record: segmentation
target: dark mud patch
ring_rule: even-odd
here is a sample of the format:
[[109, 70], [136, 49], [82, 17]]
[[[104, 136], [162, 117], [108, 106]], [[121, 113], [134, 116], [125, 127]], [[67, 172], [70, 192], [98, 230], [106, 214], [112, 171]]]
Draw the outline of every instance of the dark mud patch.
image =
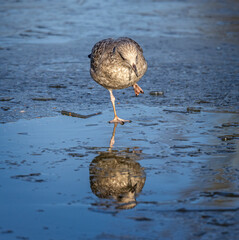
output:
[[160, 124], [157, 123], [139, 123], [139, 125], [147, 127], [150, 126], [155, 126]]
[[223, 122], [222, 127], [239, 127], [239, 122], [234, 122], [230, 123], [224, 123]]
[[235, 139], [239, 139], [239, 134], [228, 134], [230, 135], [219, 136], [219, 138], [223, 141], [229, 141]]
[[239, 198], [239, 193], [225, 192], [204, 192], [200, 194], [202, 195], [200, 196], [210, 197], [214, 197], [219, 196], [224, 197], [235, 198]]
[[26, 132], [20, 132], [16, 134], [23, 135], [28, 135], [28, 133]]
[[188, 107], [187, 110], [187, 112], [192, 113], [200, 113], [201, 112], [201, 108], [199, 107]]
[[0, 232], [2, 233], [0, 234], [11, 234], [15, 232], [12, 230], [5, 230]]
[[232, 226], [236, 224], [235, 219], [234, 221], [232, 220], [226, 220], [213, 218], [214, 219], [212, 219], [206, 223], [209, 224], [222, 227], [227, 227]]
[[41, 173], [30, 173], [32, 174], [23, 175], [19, 175], [11, 176], [11, 178], [16, 179], [18, 179], [29, 182], [35, 182], [39, 183], [47, 181], [45, 180], [37, 177], [41, 176]]
[[47, 101], [56, 101], [56, 98], [32, 98], [33, 101], [44, 101], [42, 102]]
[[62, 84], [51, 84], [47, 87], [52, 88], [59, 89], [66, 88], [68, 87]]
[[13, 100], [15, 98], [9, 97], [3, 97], [5, 98], [0, 98], [0, 101], [4, 101], [2, 102], [8, 101], [6, 102]]
[[195, 146], [187, 145], [175, 145], [170, 148], [181, 149], [194, 148], [195, 148]]
[[162, 110], [169, 113], [180, 113], [184, 114], [193, 113], [203, 113], [203, 112], [207, 113], [211, 113], [226, 114], [239, 114], [239, 111], [222, 110], [208, 109], [204, 109], [201, 107], [187, 107], [187, 109], [185, 110], [168, 109], [166, 109]]
[[84, 119], [88, 118], [102, 114], [102, 112], [99, 112], [87, 115], [83, 115], [78, 113], [71, 112], [63, 110], [62, 109], [61, 114], [64, 115], [73, 117], [82, 118]]
[[21, 240], [29, 240], [29, 238], [24, 236], [16, 236], [16, 239]]
[[195, 103], [199, 104], [203, 104], [210, 103], [210, 101], [204, 100], [196, 100]]
[[87, 156], [87, 154], [73, 153], [71, 153], [67, 154], [73, 157], [81, 158]]
[[205, 209], [201, 208], [200, 210], [200, 208], [196, 209], [190, 208], [181, 208], [174, 210], [177, 212], [187, 213], [185, 212], [210, 212], [214, 213], [227, 212], [235, 212], [239, 211], [239, 208], [211, 208]]
[[4, 111], [6, 111], [10, 110], [10, 107], [2, 107], [0, 108]]
[[144, 217], [132, 217], [128, 218], [136, 221], [144, 222], [153, 221], [153, 219], [152, 218]]

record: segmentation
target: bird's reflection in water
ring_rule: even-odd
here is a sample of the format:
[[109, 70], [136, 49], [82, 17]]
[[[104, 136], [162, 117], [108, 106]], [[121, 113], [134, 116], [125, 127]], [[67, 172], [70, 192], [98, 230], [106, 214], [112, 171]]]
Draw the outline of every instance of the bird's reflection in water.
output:
[[111, 140], [110, 145], [109, 151], [102, 152], [96, 157], [92, 161], [90, 165], [90, 183], [92, 191], [97, 197], [111, 200], [106, 203], [104, 207], [113, 207], [117, 209], [130, 209], [136, 207], [136, 197], [142, 190], [145, 183], [146, 177], [144, 170], [138, 162], [136, 161], [140, 159], [141, 152], [138, 148], [120, 150], [120, 151], [111, 149], [113, 148], [115, 132], [117, 124], [115, 124]]

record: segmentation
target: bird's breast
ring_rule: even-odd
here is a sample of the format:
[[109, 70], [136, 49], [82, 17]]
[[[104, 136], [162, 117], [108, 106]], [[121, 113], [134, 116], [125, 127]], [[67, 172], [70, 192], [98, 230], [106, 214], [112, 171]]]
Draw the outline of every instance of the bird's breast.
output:
[[145, 60], [141, 61], [137, 66], [138, 74], [138, 78], [132, 68], [128, 65], [116, 60], [111, 58], [111, 59], [108, 58], [107, 60], [103, 61], [99, 64], [97, 69], [91, 68], [91, 75], [95, 81], [104, 87], [108, 89], [121, 89], [126, 88], [132, 86], [138, 81], [142, 78], [147, 69], [147, 64]]
[[104, 87], [108, 89], [122, 89], [131, 86], [138, 80], [137, 77], [130, 67], [125, 66], [107, 65], [108, 66], [103, 66], [95, 71], [91, 68], [91, 75], [95, 81]]

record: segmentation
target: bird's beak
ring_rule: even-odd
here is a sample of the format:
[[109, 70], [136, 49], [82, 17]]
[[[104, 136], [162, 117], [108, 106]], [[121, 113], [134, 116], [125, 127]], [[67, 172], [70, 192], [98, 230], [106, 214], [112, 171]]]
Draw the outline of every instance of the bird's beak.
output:
[[138, 73], [137, 68], [135, 64], [132, 64], [132, 68], [138, 78]]

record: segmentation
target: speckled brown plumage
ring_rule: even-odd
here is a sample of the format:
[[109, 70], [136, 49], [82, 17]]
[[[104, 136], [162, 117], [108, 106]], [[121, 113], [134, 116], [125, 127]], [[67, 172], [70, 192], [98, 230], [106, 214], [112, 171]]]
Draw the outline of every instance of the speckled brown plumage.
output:
[[133, 86], [136, 94], [143, 93], [143, 91], [136, 83], [142, 78], [145, 73], [147, 69], [147, 63], [143, 55], [143, 51], [139, 44], [133, 40], [126, 37], [122, 37], [115, 40], [111, 38], [105, 39], [100, 41], [95, 44], [89, 57], [91, 58], [91, 67], [90, 72], [93, 79], [98, 83], [110, 91], [111, 99], [113, 105], [115, 117], [111, 122], [118, 122], [122, 123], [129, 120], [119, 119], [116, 114], [114, 102], [115, 100], [112, 91], [114, 89], [121, 89]]
[[[129, 38], [119, 38], [115, 40], [111, 38], [100, 41], [95, 44], [92, 50], [91, 57], [91, 68], [90, 72], [93, 79], [98, 83], [104, 87], [108, 89], [121, 89], [129, 87], [134, 85], [138, 81], [142, 78], [147, 69], [147, 63], [143, 55], [143, 51], [141, 47], [133, 40]], [[131, 58], [134, 65], [135, 63], [138, 73], [137, 77], [131, 66]]]

